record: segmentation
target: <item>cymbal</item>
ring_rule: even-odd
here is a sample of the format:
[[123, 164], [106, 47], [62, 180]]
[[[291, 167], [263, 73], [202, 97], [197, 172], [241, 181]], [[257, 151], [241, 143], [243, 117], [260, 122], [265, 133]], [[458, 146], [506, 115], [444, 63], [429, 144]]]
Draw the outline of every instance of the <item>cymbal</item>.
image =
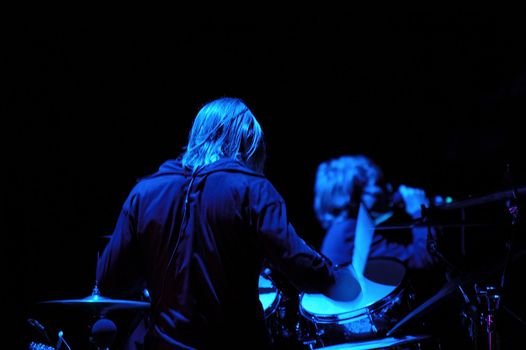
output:
[[52, 300], [40, 302], [40, 304], [49, 304], [70, 306], [79, 309], [96, 314], [103, 314], [110, 311], [119, 310], [133, 310], [150, 309], [150, 303], [141, 301], [130, 300], [114, 299], [109, 298], [96, 294], [80, 299], [74, 299]]
[[[435, 206], [434, 209], [441, 210], [457, 209], [469, 207], [498, 201], [510, 199], [514, 197], [514, 191], [510, 190], [506, 191], [498, 192], [478, 197], [455, 201], [451, 203], [440, 205]], [[517, 194], [526, 194], [526, 186], [522, 186], [524, 187], [517, 188]]]

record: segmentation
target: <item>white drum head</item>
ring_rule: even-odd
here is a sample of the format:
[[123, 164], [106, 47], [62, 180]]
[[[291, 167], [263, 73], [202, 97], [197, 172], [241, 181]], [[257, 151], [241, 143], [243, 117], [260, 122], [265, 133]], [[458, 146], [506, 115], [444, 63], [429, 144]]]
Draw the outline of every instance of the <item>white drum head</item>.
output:
[[260, 274], [259, 279], [259, 298], [264, 310], [266, 311], [271, 309], [274, 305], [276, 300], [277, 300], [278, 294], [277, 288], [273, 285], [272, 281]]

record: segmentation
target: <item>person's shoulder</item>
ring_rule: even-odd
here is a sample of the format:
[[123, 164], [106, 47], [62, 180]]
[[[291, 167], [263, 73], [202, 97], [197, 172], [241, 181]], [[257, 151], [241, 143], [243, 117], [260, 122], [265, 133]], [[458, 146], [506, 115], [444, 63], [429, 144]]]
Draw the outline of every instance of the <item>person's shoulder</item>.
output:
[[175, 159], [171, 159], [167, 160], [161, 164], [157, 171], [145, 176], [138, 179], [138, 182], [145, 180], [153, 179], [165, 176], [171, 176], [176, 175], [185, 176], [185, 170], [182, 165], [180, 158]]
[[151, 190], [156, 188], [165, 186], [168, 184], [174, 183], [182, 180], [185, 176], [185, 172], [178, 158], [173, 160], [167, 160], [159, 167], [157, 171], [151, 173], [137, 178], [132, 191], [136, 193], [147, 192]]

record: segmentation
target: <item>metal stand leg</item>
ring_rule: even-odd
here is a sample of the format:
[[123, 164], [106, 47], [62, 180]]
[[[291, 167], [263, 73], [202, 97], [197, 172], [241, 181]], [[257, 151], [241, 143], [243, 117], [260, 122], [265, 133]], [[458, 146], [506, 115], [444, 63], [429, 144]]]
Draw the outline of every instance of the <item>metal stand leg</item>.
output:
[[481, 313], [481, 320], [485, 330], [486, 334], [487, 350], [494, 350], [499, 349], [499, 343], [497, 338], [496, 319], [496, 315], [500, 305], [501, 297], [499, 290], [493, 286], [487, 286], [480, 289], [477, 288], [477, 296], [480, 303], [484, 302], [485, 308]]

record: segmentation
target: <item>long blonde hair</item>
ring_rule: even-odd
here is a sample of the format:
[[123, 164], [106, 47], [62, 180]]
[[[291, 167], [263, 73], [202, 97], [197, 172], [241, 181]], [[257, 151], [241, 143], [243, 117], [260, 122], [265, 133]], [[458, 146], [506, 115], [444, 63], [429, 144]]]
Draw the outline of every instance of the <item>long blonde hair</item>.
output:
[[262, 172], [264, 166], [265, 154], [263, 132], [260, 125], [251, 111], [240, 98], [223, 97], [207, 103], [200, 109], [193, 123], [189, 136], [188, 144], [182, 158], [183, 166], [194, 171], [198, 168], [212, 163], [223, 158], [228, 158], [240, 160], [254, 170]]

